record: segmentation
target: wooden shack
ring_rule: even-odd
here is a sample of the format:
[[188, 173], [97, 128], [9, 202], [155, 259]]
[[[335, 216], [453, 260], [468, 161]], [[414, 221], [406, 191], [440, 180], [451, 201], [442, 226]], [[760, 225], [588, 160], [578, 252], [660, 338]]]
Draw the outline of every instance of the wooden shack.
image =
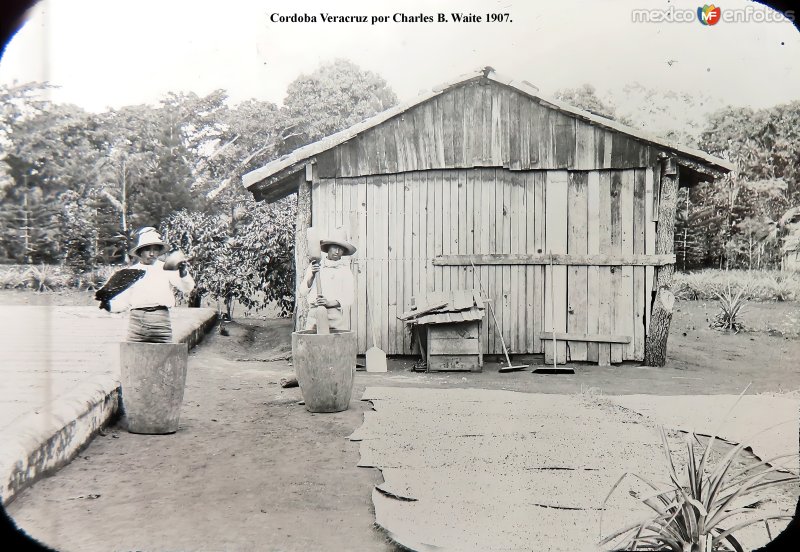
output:
[[[588, 361], [602, 364], [645, 360], [662, 364], [671, 310], [670, 282], [675, 260], [672, 248], [677, 187], [715, 179], [733, 168], [729, 163], [698, 150], [677, 145], [546, 97], [527, 82], [504, 78], [487, 67], [294, 152], [244, 176], [243, 182], [257, 200], [275, 201], [290, 194], [298, 193], [296, 264], [300, 275], [306, 267], [304, 236], [309, 224], [324, 230], [345, 226], [359, 250], [352, 260], [358, 295], [352, 310], [351, 328], [358, 333], [359, 353], [369, 348], [371, 323], [379, 327], [379, 347], [393, 355], [412, 354], [411, 338], [397, 316], [409, 308], [410, 298], [418, 293], [482, 287], [493, 306], [510, 353], [543, 354], [552, 361], [554, 331], [556, 361]], [[483, 354], [501, 354], [501, 343], [493, 323], [482, 325]]]

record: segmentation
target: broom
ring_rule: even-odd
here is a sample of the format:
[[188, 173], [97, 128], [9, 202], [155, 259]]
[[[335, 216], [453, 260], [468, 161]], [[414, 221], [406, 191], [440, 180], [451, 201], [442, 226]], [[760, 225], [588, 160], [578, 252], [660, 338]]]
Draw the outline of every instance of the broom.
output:
[[506, 361], [509, 366], [503, 366], [499, 368], [498, 372], [508, 372], [521, 370], [527, 368], [529, 365], [512, 365], [508, 353], [501, 330], [493, 309], [491, 301], [488, 296], [484, 293], [480, 277], [476, 271], [471, 259], [470, 263], [473, 269], [473, 273], [478, 281], [479, 289], [482, 296], [486, 297], [489, 310], [495, 325], [496, 330], [500, 338]]

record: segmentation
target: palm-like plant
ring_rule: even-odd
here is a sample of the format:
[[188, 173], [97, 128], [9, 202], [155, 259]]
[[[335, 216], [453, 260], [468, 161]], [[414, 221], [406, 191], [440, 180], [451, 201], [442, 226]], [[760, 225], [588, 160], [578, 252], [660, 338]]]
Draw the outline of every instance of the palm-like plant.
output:
[[730, 330], [736, 332], [740, 331], [744, 327], [738, 317], [744, 312], [744, 308], [747, 303], [747, 294], [750, 287], [749, 282], [736, 290], [729, 280], [726, 286], [715, 292], [717, 298], [720, 306], [720, 311], [716, 316], [712, 326], [719, 329]]
[[695, 450], [696, 435], [690, 434], [687, 440], [687, 460], [684, 479], [680, 478], [663, 426], [660, 431], [670, 479], [669, 489], [663, 490], [639, 475], [626, 473], [615, 484], [603, 503], [603, 509], [615, 490], [627, 476], [632, 475], [654, 490], [654, 494], [642, 497], [632, 494], [655, 512], [655, 516], [613, 532], [600, 542], [601, 547], [617, 541], [611, 548], [615, 550], [669, 550], [674, 552], [745, 551], [733, 534], [748, 526], [774, 519], [789, 519], [791, 515], [779, 514], [756, 514], [750, 506], [758, 501], [753, 494], [769, 487], [798, 482], [797, 475], [780, 475], [773, 479], [766, 479], [769, 474], [784, 470], [779, 466], [771, 465], [777, 460], [797, 455], [793, 454], [782, 455], [739, 470], [734, 469], [735, 462], [745, 445], [741, 444], [729, 451], [721, 461], [712, 467], [709, 460], [716, 437], [712, 436], [699, 459]]

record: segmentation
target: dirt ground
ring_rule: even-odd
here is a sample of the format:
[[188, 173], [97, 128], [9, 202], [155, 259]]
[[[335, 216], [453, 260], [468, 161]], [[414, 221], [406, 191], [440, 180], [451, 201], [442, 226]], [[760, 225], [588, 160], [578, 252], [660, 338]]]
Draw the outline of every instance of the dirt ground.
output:
[[[307, 551], [316, 550], [390, 551], [396, 549], [373, 524], [372, 487], [383, 480], [376, 469], [357, 468], [359, 444], [346, 439], [361, 423], [369, 404], [358, 400], [367, 386], [394, 386], [474, 387], [543, 393], [672, 394], [738, 393], [752, 382], [749, 393], [795, 392], [800, 388], [798, 303], [752, 305], [744, 323], [758, 331], [729, 336], [708, 328], [705, 319], [715, 311], [713, 304], [682, 302], [674, 319], [669, 345], [669, 362], [666, 368], [576, 366], [574, 375], [534, 374], [528, 371], [499, 374], [497, 361], [488, 362], [483, 373], [413, 373], [413, 358], [392, 359], [388, 374], [358, 373], [350, 410], [335, 414], [310, 414], [300, 403], [300, 389], [281, 389], [279, 379], [292, 373], [290, 361], [259, 361], [290, 351], [290, 321], [241, 318], [224, 326], [227, 336], [215, 330], [191, 354], [180, 430], [172, 436], [130, 435], [119, 423], [98, 436], [70, 465], [25, 491], [7, 509], [24, 531], [62, 551], [163, 550]], [[8, 293], [1, 293], [0, 304], [12, 302]]]

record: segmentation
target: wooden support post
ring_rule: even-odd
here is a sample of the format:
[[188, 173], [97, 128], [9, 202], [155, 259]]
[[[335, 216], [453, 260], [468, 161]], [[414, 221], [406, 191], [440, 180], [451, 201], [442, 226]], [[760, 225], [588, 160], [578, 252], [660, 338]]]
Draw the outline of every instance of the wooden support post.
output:
[[[651, 313], [650, 326], [645, 345], [644, 364], [648, 366], [665, 366], [667, 342], [674, 303], [674, 296], [671, 289], [674, 264], [656, 267], [654, 297], [646, 300], [653, 300]], [[675, 157], [662, 160], [662, 173], [659, 206], [659, 218], [656, 235], [656, 254], [671, 254], [674, 250], [674, 235], [677, 201], [678, 179], [678, 169]]]
[[309, 263], [307, 256], [308, 252], [306, 234], [312, 223], [312, 177], [316, 172], [316, 165], [308, 164], [306, 171], [299, 172], [298, 183], [296, 224], [295, 231], [295, 268], [296, 272], [294, 324], [295, 332], [304, 329], [309, 309], [307, 302], [300, 297], [297, 292], [304, 277]]

